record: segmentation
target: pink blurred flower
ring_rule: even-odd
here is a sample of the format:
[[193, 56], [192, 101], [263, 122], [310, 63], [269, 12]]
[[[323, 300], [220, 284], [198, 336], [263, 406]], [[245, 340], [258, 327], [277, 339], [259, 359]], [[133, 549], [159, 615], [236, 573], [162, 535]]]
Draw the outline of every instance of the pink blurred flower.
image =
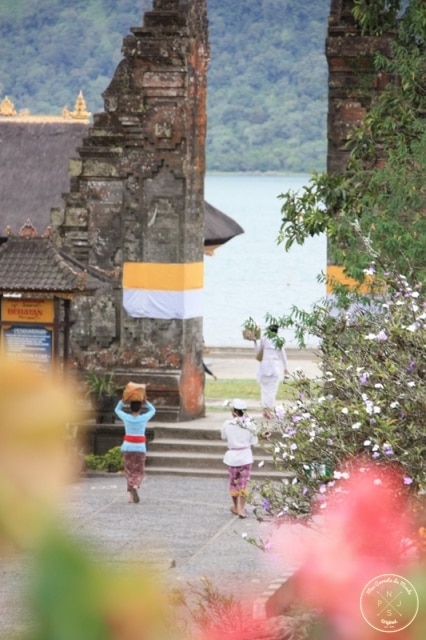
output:
[[364, 463], [350, 469], [350, 479], [343, 483], [338, 481], [328, 492], [327, 509], [320, 514], [324, 519], [320, 535], [312, 539], [304, 555], [302, 564], [295, 578], [296, 588], [299, 598], [310, 607], [321, 609], [335, 628], [338, 640], [364, 640], [370, 637], [370, 630], [360, 614], [360, 596], [365, 585], [376, 576], [386, 573], [400, 573], [407, 562], [402, 553], [403, 541], [410, 537], [404, 481], [401, 476], [371, 462], [368, 466]]

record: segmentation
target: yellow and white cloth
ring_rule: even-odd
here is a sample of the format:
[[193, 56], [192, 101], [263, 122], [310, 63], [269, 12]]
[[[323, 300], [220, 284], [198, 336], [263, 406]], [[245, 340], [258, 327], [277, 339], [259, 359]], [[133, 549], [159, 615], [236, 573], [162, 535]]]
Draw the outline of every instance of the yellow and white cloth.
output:
[[203, 316], [203, 262], [185, 263], [148, 263], [124, 262], [123, 267], [123, 306], [125, 310], [131, 317], [140, 318], [165, 319], [184, 319]]

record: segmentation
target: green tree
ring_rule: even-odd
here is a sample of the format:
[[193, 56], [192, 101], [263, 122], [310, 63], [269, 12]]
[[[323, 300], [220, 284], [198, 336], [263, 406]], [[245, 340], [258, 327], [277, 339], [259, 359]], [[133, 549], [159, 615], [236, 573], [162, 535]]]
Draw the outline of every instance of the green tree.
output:
[[[309, 11], [300, 7], [300, 0], [241, 0], [231, 3], [226, 0], [209, 0], [208, 9], [211, 58], [208, 70], [208, 120], [207, 165], [209, 170], [226, 171], [255, 171], [259, 170], [296, 171], [321, 170], [325, 164], [326, 148], [326, 64], [324, 46], [330, 0], [319, 0], [309, 6]], [[122, 41], [132, 27], [142, 25], [144, 11], [152, 8], [152, 1], [112, 0], [0, 0], [0, 100], [8, 94], [18, 111], [27, 108], [33, 113], [60, 113], [63, 106], [73, 107], [79, 91], [83, 91], [89, 111], [95, 113], [103, 110], [102, 93], [108, 85], [121, 56]], [[279, 125], [288, 118], [295, 119], [305, 134], [306, 144], [296, 164], [292, 160], [292, 147], [299, 146], [298, 136], [281, 136]], [[261, 144], [252, 145], [242, 131], [258, 124], [270, 125], [255, 133]], [[222, 137], [234, 139], [235, 152], [230, 156], [226, 145], [222, 145]], [[283, 147], [287, 153], [276, 154], [276, 145]]]
[[[376, 65], [398, 80], [388, 86], [373, 104], [363, 124], [355, 133], [350, 143], [352, 147], [351, 157], [346, 170], [341, 175], [313, 174], [309, 185], [299, 194], [292, 192], [283, 193], [282, 220], [279, 239], [288, 250], [294, 243], [303, 243], [306, 237], [327, 232], [331, 251], [330, 260], [344, 266], [349, 274], [362, 280], [364, 271], [374, 257], [376, 266], [394, 264], [398, 270], [415, 279], [424, 280], [426, 273], [426, 262], [424, 256], [424, 243], [426, 235], [426, 186], [424, 180], [426, 161], [426, 20], [426, 6], [422, 0], [412, 0], [401, 21], [391, 60], [377, 55]], [[388, 17], [393, 13], [397, 3], [390, 3]], [[364, 4], [357, 2], [358, 9]], [[371, 6], [381, 3], [367, 3]]]

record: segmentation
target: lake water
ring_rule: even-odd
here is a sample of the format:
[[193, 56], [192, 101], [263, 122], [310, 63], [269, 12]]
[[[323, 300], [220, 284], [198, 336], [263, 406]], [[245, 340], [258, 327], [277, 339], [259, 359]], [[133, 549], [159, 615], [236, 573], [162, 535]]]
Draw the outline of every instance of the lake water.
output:
[[[308, 184], [309, 176], [250, 176], [206, 175], [204, 199], [237, 221], [246, 232], [217, 249], [213, 256], [205, 256], [204, 340], [207, 346], [251, 347], [251, 343], [242, 339], [242, 324], [250, 316], [263, 326], [266, 312], [278, 317], [288, 313], [294, 305], [307, 311], [325, 295], [325, 284], [317, 282], [317, 276], [326, 269], [326, 240], [324, 236], [309, 239], [303, 246], [294, 246], [287, 254], [283, 245], [276, 245], [281, 221], [280, 211], [282, 202], [277, 196], [291, 189], [295, 191]], [[294, 335], [289, 329], [283, 334], [288, 346], [296, 346]], [[309, 346], [316, 346], [313, 338]]]

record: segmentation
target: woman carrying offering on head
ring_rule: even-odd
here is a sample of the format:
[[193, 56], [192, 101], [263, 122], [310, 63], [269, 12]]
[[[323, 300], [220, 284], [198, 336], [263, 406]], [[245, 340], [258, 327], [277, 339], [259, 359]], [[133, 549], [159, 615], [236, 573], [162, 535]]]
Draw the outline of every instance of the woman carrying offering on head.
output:
[[[139, 503], [139, 499], [138, 490], [144, 477], [146, 453], [146, 437], [145, 432], [148, 421], [155, 415], [156, 411], [155, 407], [145, 398], [145, 385], [139, 385], [141, 390], [138, 392], [132, 383], [128, 383], [133, 385], [133, 389], [130, 390], [126, 389], [123, 393], [123, 399], [119, 401], [115, 408], [116, 415], [124, 422], [125, 434], [121, 449], [123, 454], [124, 468], [124, 472], [127, 484], [127, 488], [130, 503]], [[124, 400], [130, 401], [130, 413], [124, 409]], [[143, 397], [145, 399], [133, 399], [133, 398]]]

